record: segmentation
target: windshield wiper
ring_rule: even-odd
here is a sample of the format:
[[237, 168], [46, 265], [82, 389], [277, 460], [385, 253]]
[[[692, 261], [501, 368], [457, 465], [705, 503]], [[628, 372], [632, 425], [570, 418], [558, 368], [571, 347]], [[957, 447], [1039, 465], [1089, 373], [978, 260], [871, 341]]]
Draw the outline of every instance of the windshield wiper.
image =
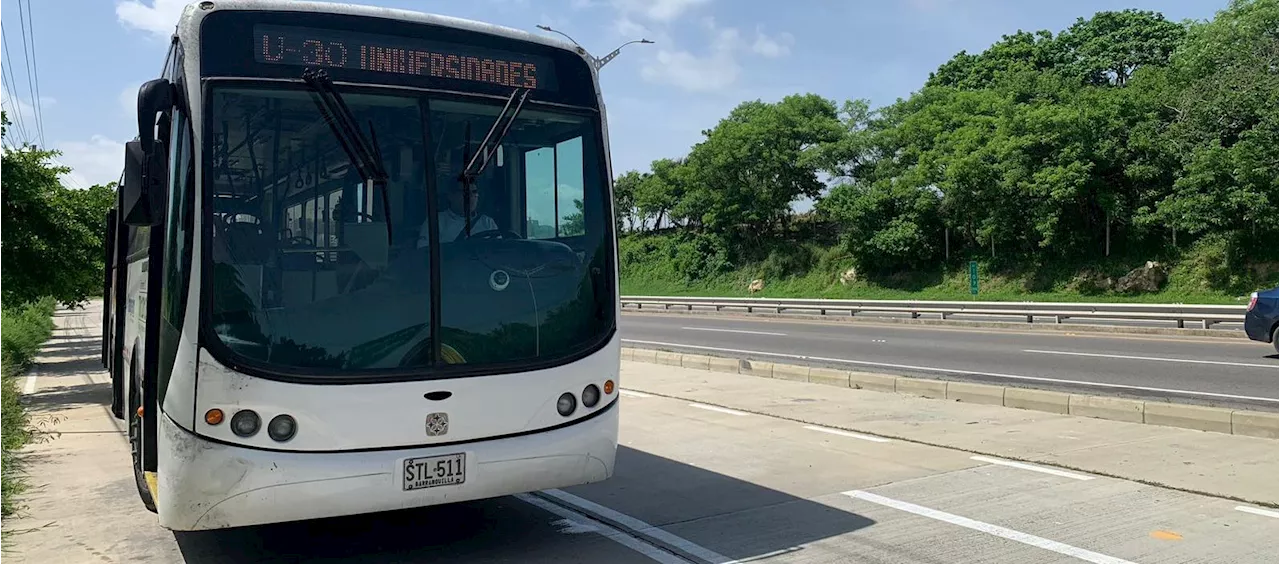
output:
[[[464, 230], [465, 237], [471, 237], [471, 195], [476, 180], [485, 168], [514, 123], [524, 104], [530, 91], [524, 88], [516, 88], [509, 96], [501, 112], [482, 141], [476, 153], [471, 155], [470, 142], [470, 122], [467, 123], [464, 135], [466, 142], [463, 158], [465, 167], [458, 177], [463, 189], [463, 200], [465, 221]], [[508, 118], [507, 112], [518, 98], [518, 102]], [[493, 135], [502, 124], [501, 132], [495, 139]], [[492, 140], [493, 150], [488, 150]]]
[[306, 69], [301, 77], [312, 90], [314, 102], [342, 148], [364, 182], [381, 192], [388, 244], [392, 244], [392, 231], [390, 205], [387, 186], [389, 175], [385, 169], [372, 121], [369, 122], [369, 138], [364, 136], [357, 121], [341, 96], [333, 86], [332, 80], [324, 70]]

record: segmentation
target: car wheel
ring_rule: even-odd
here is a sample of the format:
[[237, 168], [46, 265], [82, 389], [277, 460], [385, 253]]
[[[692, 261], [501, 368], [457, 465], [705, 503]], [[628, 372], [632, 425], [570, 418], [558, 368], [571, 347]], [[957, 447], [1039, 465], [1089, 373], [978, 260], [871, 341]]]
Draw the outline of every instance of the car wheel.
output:
[[1271, 340], [1273, 344], [1273, 348], [1275, 349], [1277, 353], [1280, 353], [1280, 340], [1277, 339], [1277, 331], [1278, 327], [1273, 327], [1271, 334]]

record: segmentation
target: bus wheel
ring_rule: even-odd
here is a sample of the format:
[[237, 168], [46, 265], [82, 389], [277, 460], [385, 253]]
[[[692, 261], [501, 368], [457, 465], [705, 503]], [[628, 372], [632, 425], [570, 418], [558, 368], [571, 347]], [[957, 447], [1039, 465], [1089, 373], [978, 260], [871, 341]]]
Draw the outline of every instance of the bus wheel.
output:
[[135, 370], [131, 367], [130, 381], [131, 385], [128, 414], [129, 418], [129, 441], [131, 452], [133, 472], [137, 489], [144, 506], [151, 512], [157, 512], [156, 506], [142, 468], [142, 451], [143, 419], [137, 414], [141, 404], [142, 392]]

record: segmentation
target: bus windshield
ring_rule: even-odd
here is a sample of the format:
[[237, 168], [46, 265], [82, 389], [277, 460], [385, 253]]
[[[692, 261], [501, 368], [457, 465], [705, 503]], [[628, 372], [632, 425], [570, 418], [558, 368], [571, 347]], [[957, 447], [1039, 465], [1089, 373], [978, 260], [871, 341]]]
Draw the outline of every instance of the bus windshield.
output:
[[385, 183], [367, 182], [319, 108], [317, 92], [300, 85], [245, 86], [214, 86], [209, 96], [204, 175], [208, 247], [207, 321], [223, 352], [277, 371], [318, 375], [411, 370], [444, 374], [454, 365], [521, 366], [563, 361], [599, 345], [613, 328], [612, 226], [599, 119], [594, 113], [527, 103], [491, 153], [484, 171], [464, 191], [460, 173], [502, 111], [504, 99], [400, 93], [338, 85], [336, 89], [385, 170]]

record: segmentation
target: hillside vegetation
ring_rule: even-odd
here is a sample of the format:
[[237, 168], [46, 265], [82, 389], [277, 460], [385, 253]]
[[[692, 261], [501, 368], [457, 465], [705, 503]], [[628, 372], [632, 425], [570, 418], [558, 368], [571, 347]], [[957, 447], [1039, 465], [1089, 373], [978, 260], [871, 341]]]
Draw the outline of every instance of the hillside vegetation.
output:
[[[628, 171], [616, 179], [623, 286], [625, 294], [745, 295], [752, 279], [764, 280], [762, 295], [940, 299], [968, 298], [967, 262], [980, 261], [983, 299], [1126, 300], [1232, 303], [1255, 288], [1276, 285], [1279, 214], [1277, 205], [1277, 0], [1233, 0], [1211, 20], [1179, 23], [1147, 11], [1100, 12], [1056, 33], [1017, 31], [978, 54], [960, 53], [939, 67], [915, 94], [875, 110], [864, 100], [833, 101], [813, 94], [796, 94], [772, 103], [757, 100], [741, 103], [682, 158], [655, 160], [648, 171]], [[812, 212], [796, 215], [792, 204], [807, 197], [815, 202]]]

